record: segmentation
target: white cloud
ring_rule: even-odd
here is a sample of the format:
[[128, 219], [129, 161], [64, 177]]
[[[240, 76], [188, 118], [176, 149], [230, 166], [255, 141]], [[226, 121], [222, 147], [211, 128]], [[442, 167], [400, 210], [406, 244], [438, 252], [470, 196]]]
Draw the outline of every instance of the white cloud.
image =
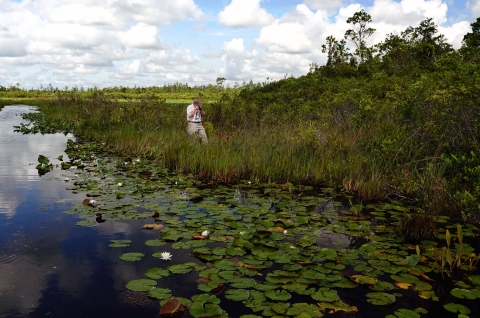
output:
[[0, 38], [0, 57], [10, 57], [25, 56], [27, 53], [26, 48], [26, 44], [22, 39], [18, 38]]
[[309, 6], [308, 7], [313, 9], [316, 10], [324, 10], [329, 12], [333, 12], [339, 8], [343, 6], [343, 0], [327, 0], [329, 1], [323, 0], [304, 0], [304, 3]]
[[408, 27], [412, 22], [417, 22], [424, 17], [412, 11], [411, 14], [407, 14], [404, 10], [403, 3], [392, 0], [376, 0], [372, 7], [368, 8], [367, 12], [371, 15], [372, 19], [375, 23], [379, 23], [392, 24], [398, 25], [404, 28]]
[[262, 28], [260, 35], [256, 42], [268, 49], [271, 52], [279, 52], [296, 53], [309, 52], [312, 47], [312, 42], [307, 37], [303, 25], [299, 23], [283, 23], [281, 24], [276, 24]]
[[165, 48], [165, 46], [162, 42], [158, 35], [157, 27], [146, 24], [142, 22], [135, 25], [127, 31], [119, 33], [120, 42], [127, 47], [134, 48], [141, 48], [156, 49]]
[[469, 23], [465, 21], [461, 21], [463, 22], [456, 23], [449, 27], [439, 27], [439, 31], [440, 33], [445, 35], [445, 37], [450, 40], [448, 42], [455, 48], [453, 49], [458, 49], [461, 47], [463, 38], [465, 34], [471, 32], [471, 28], [470, 23]]
[[231, 0], [233, 1], [218, 14], [218, 20], [220, 24], [231, 27], [261, 27], [270, 24], [274, 20], [273, 16], [264, 9], [260, 7], [260, 0]]
[[468, 1], [466, 2], [466, 6], [471, 12], [473, 17], [477, 17], [480, 16], [480, 0], [471, 0], [473, 1]]
[[225, 51], [232, 52], [243, 52], [244, 50], [244, 40], [241, 38], [235, 38], [228, 42], [224, 42], [222, 49]]

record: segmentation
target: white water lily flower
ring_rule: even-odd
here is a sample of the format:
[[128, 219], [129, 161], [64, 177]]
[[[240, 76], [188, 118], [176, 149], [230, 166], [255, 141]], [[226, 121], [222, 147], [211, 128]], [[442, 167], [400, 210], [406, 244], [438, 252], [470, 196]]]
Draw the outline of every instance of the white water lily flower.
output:
[[96, 204], [96, 200], [90, 200], [89, 202], [91, 205], [95, 205]]
[[118, 183], [117, 185], [118, 187], [122, 187], [123, 185], [123, 183]]
[[128, 166], [128, 162], [124, 162], [125, 167], [127, 164]]
[[246, 232], [242, 231], [238, 233], [241, 235], [244, 235], [245, 233]]
[[283, 231], [284, 234], [288, 234], [288, 231], [286, 230]]
[[205, 237], [207, 237], [209, 235], [209, 231], [207, 230], [204, 231], [200, 234]]
[[138, 158], [137, 157], [136, 162], [140, 162], [140, 159]]
[[159, 259], [164, 260], [171, 260], [172, 256], [173, 255], [168, 252], [162, 252], [161, 254], [161, 258]]
[[248, 184], [251, 184], [253, 182], [249, 181]]
[[64, 181], [67, 182], [71, 180], [69, 179], [71, 178], [65, 177]]

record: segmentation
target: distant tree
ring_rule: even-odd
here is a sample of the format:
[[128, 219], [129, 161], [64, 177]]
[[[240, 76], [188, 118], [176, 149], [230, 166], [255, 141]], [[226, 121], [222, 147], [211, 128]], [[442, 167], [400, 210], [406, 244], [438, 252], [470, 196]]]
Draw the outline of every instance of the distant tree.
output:
[[216, 80], [217, 87], [218, 86], [223, 86], [223, 84], [226, 80], [226, 78], [222, 77], [218, 77]]
[[471, 24], [472, 32], [465, 34], [462, 42], [462, 46], [459, 51], [463, 56], [466, 60], [473, 60], [477, 61], [480, 60], [480, 16], [475, 22]]
[[327, 43], [322, 45], [322, 52], [327, 54], [328, 57], [326, 66], [333, 67], [340, 65], [339, 64], [348, 62], [351, 55], [346, 47], [346, 41], [344, 40], [338, 41], [331, 35], [326, 38]]
[[367, 58], [371, 57], [372, 54], [370, 49], [366, 47], [366, 40], [377, 30], [373, 28], [367, 27], [368, 23], [372, 22], [371, 16], [362, 9], [361, 11], [357, 12], [351, 17], [347, 19], [347, 23], [351, 24], [352, 28], [345, 32], [344, 38], [350, 40], [356, 46], [355, 55], [358, 56], [360, 63], [364, 62]]
[[413, 48], [413, 52], [420, 66], [424, 67], [428, 67], [440, 57], [453, 51], [452, 47], [447, 41], [443, 34], [438, 34], [438, 29], [432, 18], [430, 18], [421, 22], [417, 28], [409, 27], [401, 33], [402, 38]]

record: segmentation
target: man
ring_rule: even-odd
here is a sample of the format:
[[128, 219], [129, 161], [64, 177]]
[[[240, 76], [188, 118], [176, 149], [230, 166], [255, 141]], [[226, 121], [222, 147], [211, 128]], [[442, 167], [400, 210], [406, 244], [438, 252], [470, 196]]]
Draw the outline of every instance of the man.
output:
[[202, 117], [206, 115], [202, 108], [202, 105], [199, 99], [195, 99], [192, 104], [190, 104], [187, 108], [188, 134], [191, 136], [196, 133], [199, 135], [203, 143], [207, 143], [208, 141], [206, 133], [204, 128], [202, 124]]

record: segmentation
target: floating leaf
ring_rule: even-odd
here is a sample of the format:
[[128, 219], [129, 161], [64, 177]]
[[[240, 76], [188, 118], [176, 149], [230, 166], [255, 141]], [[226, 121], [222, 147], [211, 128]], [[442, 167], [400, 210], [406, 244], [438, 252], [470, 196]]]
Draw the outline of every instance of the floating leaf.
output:
[[171, 297], [172, 297], [171, 290], [166, 288], [156, 288], [154, 289], [149, 291], [149, 296], [160, 300], [167, 299]]
[[396, 317], [401, 318], [420, 318], [421, 316], [417, 313], [414, 311], [407, 309], [406, 309], [403, 308], [396, 311], [395, 311], [393, 315], [387, 315], [386, 318], [392, 318]]
[[467, 315], [471, 313], [471, 310], [463, 305], [454, 303], [449, 303], [444, 305], [443, 307], [447, 310], [453, 313], [458, 313]]
[[278, 290], [268, 290], [265, 292], [265, 296], [272, 300], [277, 301], [285, 301], [291, 298], [291, 294], [284, 290], [280, 290], [276, 289]]
[[331, 290], [327, 288], [321, 288], [316, 292], [311, 295], [311, 296], [314, 300], [321, 301], [332, 302], [338, 300], [340, 298], [336, 290]]
[[120, 259], [127, 261], [138, 261], [142, 259], [145, 255], [146, 254], [136, 252], [133, 252], [129, 253], [125, 253], [119, 256]]
[[190, 265], [180, 264], [175, 264], [177, 265], [172, 265], [167, 267], [168, 270], [173, 274], [186, 274], [192, 271], [192, 267]]
[[369, 285], [375, 285], [378, 283], [378, 279], [377, 278], [361, 275], [352, 275], [350, 278], [352, 281], [358, 284]]
[[153, 290], [157, 283], [155, 280], [147, 279], [137, 279], [128, 282], [125, 287], [128, 289], [135, 291], [148, 291]]
[[373, 293], [366, 293], [367, 299], [368, 297], [367, 302], [368, 302], [374, 305], [388, 305], [394, 303], [396, 299], [394, 295], [386, 293], [380, 292], [375, 292]]
[[183, 306], [179, 300], [173, 299], [169, 299], [161, 306], [159, 314], [161, 318], [162, 316], [166, 317], [171, 316], [176, 313], [185, 311], [185, 307]]
[[82, 220], [84, 221], [79, 221], [75, 224], [78, 226], [91, 226], [96, 224], [96, 222], [87, 220]]
[[151, 239], [153, 240], [148, 240], [144, 243], [148, 246], [162, 246], [166, 245], [166, 242], [162, 240], [156, 239]]
[[472, 293], [469, 290], [465, 289], [455, 288], [451, 290], [451, 294], [456, 297], [458, 298], [465, 299], [476, 299], [477, 297]]
[[244, 289], [230, 289], [225, 292], [225, 298], [236, 301], [242, 301], [248, 299], [250, 295], [249, 291]]
[[152, 269], [148, 269], [145, 273], [145, 277], [146, 276], [152, 279], [159, 279], [170, 275], [170, 273], [168, 270], [159, 268], [150, 268]]

